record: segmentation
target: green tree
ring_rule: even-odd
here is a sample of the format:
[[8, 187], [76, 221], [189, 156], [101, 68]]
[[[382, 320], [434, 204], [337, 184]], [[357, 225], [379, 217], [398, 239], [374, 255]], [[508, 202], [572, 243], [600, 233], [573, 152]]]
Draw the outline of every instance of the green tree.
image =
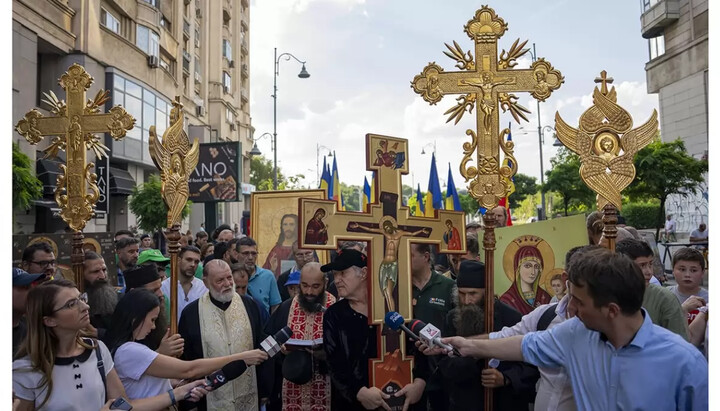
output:
[[459, 192], [458, 195], [461, 205], [463, 211], [468, 215], [475, 215], [479, 209], [479, 205], [478, 201], [465, 191], [466, 192]]
[[[167, 207], [164, 202], [161, 195], [161, 188], [162, 184], [159, 175], [155, 174], [151, 174], [147, 182], [139, 186], [134, 187], [132, 196], [129, 203], [129, 208], [138, 218], [138, 224], [139, 228], [147, 232], [155, 232], [167, 226]], [[183, 209], [181, 216], [183, 220], [189, 215], [191, 202], [189, 200]]]
[[[274, 172], [273, 161], [261, 155], [251, 157], [250, 178], [250, 183], [256, 187], [256, 191], [268, 191], [273, 190]], [[278, 166], [278, 190], [288, 190], [306, 188], [301, 185], [301, 181], [306, 177], [302, 174], [286, 177], [282, 172], [281, 168]]]
[[584, 183], [579, 174], [580, 163], [579, 156], [564, 147], [559, 150], [557, 155], [551, 159], [552, 168], [545, 173], [546, 177], [546, 183], [541, 189], [546, 192], [556, 192], [562, 199], [564, 207], [565, 217], [571, 208], [580, 208], [584, 206], [591, 207], [594, 201], [594, 194], [590, 188]]
[[17, 210], [26, 210], [31, 207], [33, 201], [42, 197], [43, 193], [43, 187], [42, 183], [35, 175], [34, 165], [30, 158], [21, 151], [18, 144], [12, 143], [12, 173], [13, 207]]
[[685, 197], [695, 192], [704, 181], [704, 175], [708, 170], [708, 160], [698, 160], [688, 154], [681, 139], [665, 143], [657, 139], [638, 152], [634, 160], [634, 164], [636, 171], [636, 178], [628, 187], [625, 192], [633, 201], [640, 200], [659, 200], [660, 205], [655, 224], [657, 241], [662, 226], [665, 214], [665, 204], [669, 195], [676, 194]]
[[349, 186], [344, 183], [340, 183], [341, 191], [345, 205], [346, 211], [365, 211], [360, 209], [361, 206], [358, 192], [363, 193], [360, 187], [355, 185]]
[[524, 199], [529, 195], [535, 195], [538, 191], [538, 187], [536, 183], [536, 178], [518, 172], [514, 177], [515, 192], [509, 196], [510, 203], [509, 205], [511, 209], [517, 208]]

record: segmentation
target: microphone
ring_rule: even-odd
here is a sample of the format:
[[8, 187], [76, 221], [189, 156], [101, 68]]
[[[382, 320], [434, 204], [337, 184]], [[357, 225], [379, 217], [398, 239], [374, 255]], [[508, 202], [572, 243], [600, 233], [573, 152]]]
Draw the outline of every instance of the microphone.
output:
[[387, 326], [391, 329], [396, 331], [402, 329], [407, 335], [416, 340], [419, 341], [422, 339], [404, 325], [404, 319], [400, 313], [392, 311], [386, 313], [384, 321]]
[[323, 313], [326, 311], [326, 307], [322, 304], [318, 303], [315, 304], [315, 309]]
[[273, 336], [268, 336], [265, 340], [261, 342], [260, 348], [267, 353], [269, 358], [270, 358], [277, 354], [281, 350], [281, 346], [287, 342], [291, 337], [293, 333], [290, 327], [286, 326], [280, 330]]
[[[204, 386], [213, 390], [219, 388], [243, 374], [248, 367], [244, 360], [237, 360], [228, 363], [220, 369], [205, 377], [205, 381]], [[183, 399], [188, 400], [191, 396], [191, 392], [188, 392]]]
[[431, 324], [427, 324], [419, 320], [415, 319], [416, 320], [411, 320], [410, 329], [420, 335], [420, 339], [424, 342], [431, 348], [436, 345], [448, 351], [453, 351], [455, 355], [460, 356], [460, 353], [450, 345], [442, 342], [439, 329]]

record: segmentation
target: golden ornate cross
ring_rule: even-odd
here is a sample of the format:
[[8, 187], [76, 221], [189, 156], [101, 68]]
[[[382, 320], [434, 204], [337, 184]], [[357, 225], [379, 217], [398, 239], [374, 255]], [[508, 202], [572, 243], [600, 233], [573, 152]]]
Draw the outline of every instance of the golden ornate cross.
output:
[[596, 77], [594, 81], [596, 83], [601, 83], [601, 90], [600, 90], [602, 94], [607, 95], [608, 93], [607, 84], [612, 84], [614, 80], [612, 77], [607, 77], [607, 73], [606, 70], [602, 70], [599, 77]]
[[[513, 143], [504, 140], [509, 128], [499, 133], [499, 109], [510, 112], [517, 122], [528, 119], [524, 115], [530, 111], [516, 103], [517, 97], [510, 92], [530, 92], [534, 98], [544, 102], [564, 81], [563, 75], [548, 62], [541, 58], [534, 62], [529, 69], [511, 69], [517, 64], [516, 60], [529, 50], [523, 48], [527, 41], [519, 44], [517, 39], [508, 52], [503, 51], [498, 58], [497, 42], [507, 29], [507, 24], [489, 7], [483, 6], [465, 26], [465, 32], [475, 43], [475, 59], [469, 50], [466, 54], [456, 41], [453, 46], [447, 45], [446, 55], [457, 61], [456, 67], [464, 71], [446, 72], [434, 62], [429, 64], [412, 80], [412, 88], [433, 106], [447, 94], [461, 94], [456, 105], [444, 113], [449, 115], [448, 122], [454, 119], [456, 124], [466, 111], [470, 113], [475, 106], [477, 130], [466, 130], [472, 141], [463, 145], [464, 156], [459, 169], [466, 181], [473, 179], [469, 187], [471, 195], [478, 200], [481, 206], [491, 209], [497, 205], [499, 200], [507, 195], [510, 189], [508, 181], [517, 172], [517, 163], [513, 155]], [[501, 165], [499, 154], [501, 148], [510, 162], [511, 166]], [[476, 166], [466, 166], [476, 152]]]
[[85, 101], [87, 90], [94, 80], [79, 64], [74, 64], [60, 78], [59, 83], [66, 92], [67, 103], [58, 100], [52, 93], [48, 96], [53, 107], [52, 112], [57, 116], [45, 117], [39, 111], [34, 109], [27, 113], [16, 125], [17, 132], [33, 145], [41, 141], [43, 136], [56, 136], [46, 151], [46, 156], [56, 155], [61, 149], [66, 151], [66, 165], [60, 165], [63, 174], [58, 176], [55, 198], [58, 205], [61, 209], [60, 215], [74, 231], [82, 231], [86, 223], [94, 213], [93, 209], [99, 195], [95, 174], [91, 172], [95, 163], [87, 163], [86, 150], [92, 149], [100, 159], [107, 149], [94, 134], [108, 132], [116, 141], [125, 136], [126, 132], [134, 127], [135, 119], [119, 106], [112, 107], [107, 114], [100, 114], [101, 109], [108, 97], [108, 92], [99, 92], [94, 100]]

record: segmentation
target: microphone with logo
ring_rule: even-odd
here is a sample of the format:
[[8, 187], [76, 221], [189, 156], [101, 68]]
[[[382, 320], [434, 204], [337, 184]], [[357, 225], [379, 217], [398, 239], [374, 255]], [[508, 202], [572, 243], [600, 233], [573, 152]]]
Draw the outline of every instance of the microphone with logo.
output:
[[410, 329], [404, 325], [404, 318], [398, 312], [388, 312], [385, 317], [385, 322], [391, 329], [396, 330], [401, 329], [414, 340], [421, 341], [431, 348], [436, 345], [449, 351], [452, 351], [456, 356], [460, 356], [460, 353], [449, 344], [442, 343], [440, 339], [440, 331], [431, 324], [426, 324], [419, 320], [410, 320]]

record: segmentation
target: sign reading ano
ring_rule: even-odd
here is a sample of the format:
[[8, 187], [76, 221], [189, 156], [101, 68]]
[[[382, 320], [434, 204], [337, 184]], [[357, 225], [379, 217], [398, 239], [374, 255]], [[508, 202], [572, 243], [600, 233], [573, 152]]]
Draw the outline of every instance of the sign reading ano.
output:
[[238, 142], [228, 142], [226, 143], [212, 143], [200, 144], [198, 164], [189, 179], [189, 200], [196, 202], [238, 201], [240, 174], [240, 146]]

